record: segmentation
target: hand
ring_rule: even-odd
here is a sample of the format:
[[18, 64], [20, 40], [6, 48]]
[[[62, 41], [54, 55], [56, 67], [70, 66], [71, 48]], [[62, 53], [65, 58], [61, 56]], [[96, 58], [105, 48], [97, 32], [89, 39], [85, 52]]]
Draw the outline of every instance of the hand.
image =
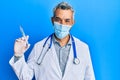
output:
[[14, 46], [14, 55], [17, 56], [22, 56], [27, 50], [30, 46], [30, 44], [28, 44], [28, 42], [29, 36], [27, 36], [17, 39], [16, 40]]

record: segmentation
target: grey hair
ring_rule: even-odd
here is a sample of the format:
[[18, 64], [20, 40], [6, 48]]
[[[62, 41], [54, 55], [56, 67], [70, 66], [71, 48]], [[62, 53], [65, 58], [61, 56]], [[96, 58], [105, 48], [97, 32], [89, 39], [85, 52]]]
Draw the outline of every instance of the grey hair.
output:
[[73, 19], [74, 17], [74, 12], [73, 7], [66, 2], [62, 2], [58, 4], [53, 10], [53, 14], [55, 17], [55, 11], [58, 9], [67, 10], [71, 10], [73, 13]]

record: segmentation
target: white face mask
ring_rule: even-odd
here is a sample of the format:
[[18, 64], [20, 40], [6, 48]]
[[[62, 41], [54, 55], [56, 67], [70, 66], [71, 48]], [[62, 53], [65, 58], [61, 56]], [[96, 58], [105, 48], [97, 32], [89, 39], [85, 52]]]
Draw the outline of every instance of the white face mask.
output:
[[54, 31], [57, 38], [62, 39], [66, 37], [68, 35], [70, 30], [72, 26], [66, 25], [61, 24], [57, 22], [54, 22]]

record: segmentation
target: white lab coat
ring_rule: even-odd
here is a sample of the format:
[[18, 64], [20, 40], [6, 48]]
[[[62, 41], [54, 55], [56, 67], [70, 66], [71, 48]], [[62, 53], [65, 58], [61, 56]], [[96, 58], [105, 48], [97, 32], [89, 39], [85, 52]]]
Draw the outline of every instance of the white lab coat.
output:
[[[88, 46], [86, 44], [74, 37], [75, 42], [76, 46], [77, 57], [79, 58], [80, 62], [80, 64], [76, 65], [77, 64], [73, 64], [73, 50], [71, 46], [71, 48], [68, 60], [65, 71], [64, 76], [62, 76], [62, 73], [60, 68], [59, 63], [55, 49], [54, 45], [52, 43], [52, 45], [51, 49], [47, 52], [43, 60], [41, 65], [39, 65], [37, 64], [37, 60], [41, 53], [41, 51], [43, 47], [44, 41], [45, 43], [46, 38], [39, 42], [35, 44], [35, 45], [26, 63], [26, 61], [25, 60], [23, 55], [18, 61], [14, 63], [14, 55], [11, 59], [10, 62], [9, 62], [16, 74], [19, 79], [20, 80], [32, 80], [33, 76], [35, 76], [35, 79], [38, 80], [95, 80], [95, 78], [92, 66], [89, 50]], [[47, 49], [50, 43], [49, 39], [46, 44], [45, 49]]]

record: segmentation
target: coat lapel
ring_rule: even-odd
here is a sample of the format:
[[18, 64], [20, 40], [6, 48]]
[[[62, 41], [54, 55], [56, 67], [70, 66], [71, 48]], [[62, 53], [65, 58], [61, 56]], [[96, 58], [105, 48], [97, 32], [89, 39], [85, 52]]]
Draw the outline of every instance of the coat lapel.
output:
[[51, 56], [53, 57], [51, 57], [53, 61], [53, 63], [55, 63], [54, 69], [55, 67], [56, 69], [56, 73], [61, 77], [62, 77], [62, 73], [60, 68], [59, 63], [55, 49], [54, 45], [52, 45], [51, 50], [51, 54], [52, 52]]
[[[58, 74], [58, 75], [62, 80], [64, 80], [64, 79], [67, 76], [68, 72], [71, 68], [73, 64], [73, 58], [75, 58], [73, 57], [73, 47], [71, 46], [71, 48], [70, 48], [70, 54], [69, 54], [68, 60], [66, 66], [63, 77], [62, 77], [62, 73], [60, 68], [59, 61], [58, 61], [58, 58], [56, 53], [55, 48], [52, 41], [52, 47], [51, 47], [51, 51], [50, 52], [51, 52], [51, 57], [54, 64], [53, 64], [54, 66], [53, 66], [56, 72], [56, 74]], [[48, 45], [51, 45], [48, 43]], [[48, 41], [49, 42], [49, 41]]]
[[66, 66], [64, 74], [63, 79], [64, 80], [65, 76], [67, 76], [68, 72], [72, 66], [73, 64], [73, 52], [72, 48], [73, 50], [72, 45], [70, 51], [70, 52]]

